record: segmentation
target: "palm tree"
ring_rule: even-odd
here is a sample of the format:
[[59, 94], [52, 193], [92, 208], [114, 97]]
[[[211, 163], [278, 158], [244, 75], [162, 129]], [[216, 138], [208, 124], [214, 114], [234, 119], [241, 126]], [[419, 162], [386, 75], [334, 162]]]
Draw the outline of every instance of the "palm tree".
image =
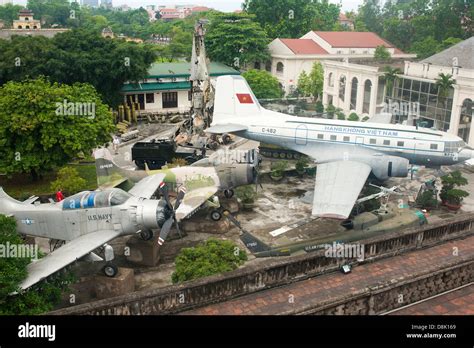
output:
[[452, 80], [452, 76], [453, 75], [449, 74], [440, 73], [438, 78], [436, 80], [436, 85], [438, 88], [438, 94], [439, 100], [441, 100], [445, 110], [448, 106], [446, 105], [450, 90], [454, 87], [453, 86], [456, 82], [453, 78]]
[[398, 74], [400, 74], [403, 72], [398, 68], [393, 68], [389, 66], [385, 66], [383, 70], [384, 71], [384, 75], [383, 77], [386, 83], [387, 89], [387, 96], [392, 96], [393, 88], [395, 82], [398, 78]]

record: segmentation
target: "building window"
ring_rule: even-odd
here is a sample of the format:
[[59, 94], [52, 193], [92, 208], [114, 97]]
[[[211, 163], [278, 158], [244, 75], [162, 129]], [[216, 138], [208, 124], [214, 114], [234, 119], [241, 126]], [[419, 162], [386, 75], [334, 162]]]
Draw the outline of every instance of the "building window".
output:
[[339, 84], [339, 97], [342, 102], [346, 101], [345, 100], [345, 94], [346, 82], [346, 78], [344, 75], [340, 77]]
[[366, 80], [364, 86], [364, 92], [363, 109], [363, 113], [369, 113], [370, 109], [370, 102], [371, 96], [372, 84], [371, 80]]
[[431, 150], [437, 150], [438, 148], [438, 144], [431, 144], [430, 147]]
[[277, 65], [277, 73], [283, 73], [284, 71], [284, 64], [282, 62], [278, 62]]
[[374, 145], [375, 143], [376, 145], [376, 139], [370, 139], [370, 144]]
[[324, 139], [324, 135], [322, 134], [318, 134], [317, 137], [318, 139], [323, 140]]
[[404, 147], [404, 142], [402, 141], [398, 141], [397, 144], [398, 147]]
[[188, 101], [192, 101], [193, 94], [191, 90], [189, 91], [188, 92]]
[[337, 136], [335, 135], [331, 135], [330, 137], [331, 141], [336, 141], [337, 140]]
[[334, 85], [334, 75], [331, 71], [331, 73], [329, 73], [328, 79], [328, 83], [329, 87], [333, 87]]
[[266, 71], [271, 72], [272, 70], [272, 63], [271, 61], [267, 61], [265, 67]]
[[350, 142], [350, 137], [348, 136], [344, 136], [343, 139], [344, 142]]
[[153, 104], [155, 102], [154, 99], [154, 95], [153, 93], [149, 93], [147, 94], [146, 95], [146, 103], [149, 104]]
[[357, 104], [357, 100], [358, 84], [358, 80], [355, 76], [352, 80], [351, 86], [351, 90], [350, 109], [352, 110], [356, 110]]
[[167, 108], [177, 108], [178, 106], [178, 93], [176, 92], [166, 92], [162, 94], [162, 106], [164, 109]]
[[384, 140], [383, 143], [384, 146], [390, 146], [390, 140]]

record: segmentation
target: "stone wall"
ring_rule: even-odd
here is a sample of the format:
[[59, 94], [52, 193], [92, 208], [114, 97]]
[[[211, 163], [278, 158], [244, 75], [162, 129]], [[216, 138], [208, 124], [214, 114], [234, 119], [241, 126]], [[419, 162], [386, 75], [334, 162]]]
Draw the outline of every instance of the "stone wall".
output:
[[[325, 257], [324, 250], [292, 257], [268, 259], [257, 265], [247, 266], [232, 272], [155, 290], [145, 290], [114, 298], [94, 302], [52, 312], [49, 314], [62, 315], [66, 314], [89, 315], [137, 315], [170, 314], [217, 302], [223, 301], [257, 291], [283, 285], [339, 269], [340, 265], [348, 263], [354, 264], [369, 262], [379, 259], [422, 248], [430, 247], [454, 239], [462, 238], [474, 234], [474, 214], [465, 214], [452, 219], [414, 229], [410, 229], [364, 240], [365, 250], [365, 260], [359, 261]], [[361, 294], [361, 300], [353, 306], [364, 308], [370, 308], [375, 313], [377, 309], [374, 304], [371, 308], [364, 304], [366, 294]], [[347, 301], [359, 301], [354, 298]], [[386, 305], [381, 301], [381, 306]]]
[[35, 29], [37, 30], [30, 29], [32, 30], [24, 29], [3, 29], [1, 30], [0, 31], [0, 39], [9, 39], [13, 36], [15, 35], [24, 36], [43, 36], [49, 38], [53, 38], [56, 34], [64, 32], [69, 31], [69, 29]]

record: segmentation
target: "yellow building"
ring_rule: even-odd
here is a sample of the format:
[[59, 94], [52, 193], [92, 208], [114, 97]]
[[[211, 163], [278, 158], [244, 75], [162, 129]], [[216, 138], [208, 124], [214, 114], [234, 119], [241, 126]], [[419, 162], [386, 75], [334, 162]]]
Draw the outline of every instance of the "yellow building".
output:
[[27, 9], [22, 9], [19, 13], [19, 20], [14, 20], [13, 23], [13, 29], [41, 29], [41, 24], [39, 20], [35, 20], [32, 15], [34, 15], [32, 11]]

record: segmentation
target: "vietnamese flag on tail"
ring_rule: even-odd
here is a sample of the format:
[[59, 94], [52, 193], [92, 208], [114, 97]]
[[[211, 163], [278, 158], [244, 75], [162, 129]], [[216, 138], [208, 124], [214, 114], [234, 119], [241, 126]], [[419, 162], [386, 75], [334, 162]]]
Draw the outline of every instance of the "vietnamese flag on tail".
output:
[[247, 93], [248, 94], [237, 94], [237, 97], [240, 103], [243, 104], [254, 104], [254, 103], [253, 99], [251, 95]]

